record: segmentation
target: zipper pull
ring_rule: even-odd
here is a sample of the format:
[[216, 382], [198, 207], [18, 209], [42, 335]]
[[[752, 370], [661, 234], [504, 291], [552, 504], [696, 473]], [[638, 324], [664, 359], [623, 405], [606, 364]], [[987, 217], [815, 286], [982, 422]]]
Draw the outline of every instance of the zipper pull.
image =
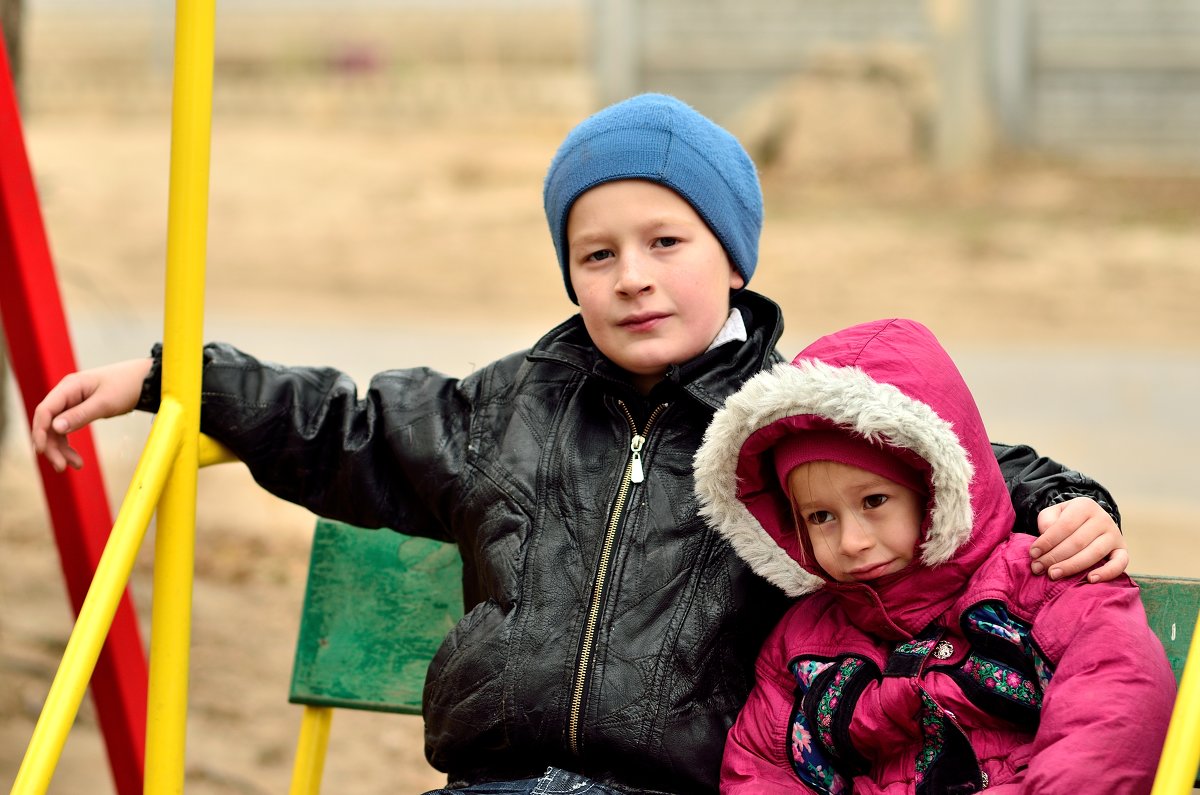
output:
[[645, 441], [645, 437], [638, 435], [633, 436], [630, 447], [632, 454], [630, 477], [632, 483], [639, 483], [643, 482], [644, 478], [640, 452]]

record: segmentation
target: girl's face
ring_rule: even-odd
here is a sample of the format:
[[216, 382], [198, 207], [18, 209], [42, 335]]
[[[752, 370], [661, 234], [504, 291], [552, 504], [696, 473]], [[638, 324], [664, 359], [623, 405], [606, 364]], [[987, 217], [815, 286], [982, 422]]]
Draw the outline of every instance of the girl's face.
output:
[[610, 360], [631, 374], [635, 385], [644, 393], [660, 380], [670, 365], [683, 363], [704, 352], [728, 319], [730, 291], [744, 286], [744, 279], [733, 269], [722, 245], [688, 202], [670, 189], [647, 181], [623, 180], [597, 185], [580, 196], [568, 215], [569, 274], [586, 328], [594, 343]]
[[788, 484], [798, 532], [807, 534], [817, 563], [830, 577], [839, 582], [868, 582], [907, 568], [916, 554], [924, 511], [924, 499], [914, 491], [864, 469], [830, 461], [813, 461], [796, 467], [788, 476]]

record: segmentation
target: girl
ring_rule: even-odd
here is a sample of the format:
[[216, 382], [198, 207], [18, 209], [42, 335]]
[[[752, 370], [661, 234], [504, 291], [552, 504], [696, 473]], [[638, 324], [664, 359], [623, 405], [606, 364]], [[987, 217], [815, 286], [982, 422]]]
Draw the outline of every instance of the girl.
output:
[[1026, 562], [1033, 537], [1013, 532], [1014, 512], [974, 400], [952, 361], [928, 329], [910, 320], [884, 320], [853, 327], [818, 340], [794, 360], [751, 379], [717, 414], [696, 457], [696, 488], [706, 517], [755, 571], [793, 597], [799, 597], [761, 648], [753, 692], [729, 734], [721, 772], [722, 792], [939, 793], [1149, 792], [1173, 703], [1175, 682], [1160, 643], [1147, 626], [1137, 587], [1124, 575], [1105, 583], [1032, 576]]

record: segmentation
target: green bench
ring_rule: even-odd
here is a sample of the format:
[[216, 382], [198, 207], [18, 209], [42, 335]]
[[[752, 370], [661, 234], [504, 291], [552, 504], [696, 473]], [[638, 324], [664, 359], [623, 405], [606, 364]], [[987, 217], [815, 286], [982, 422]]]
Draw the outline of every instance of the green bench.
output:
[[320, 519], [314, 536], [306, 594], [293, 671], [290, 700], [298, 704], [420, 714], [423, 685], [428, 664], [444, 638], [463, 614], [461, 560], [456, 545], [406, 536], [388, 530], [368, 531]]
[[[316, 526], [289, 701], [306, 706], [290, 795], [305, 795], [319, 792], [332, 708], [351, 708], [419, 715], [426, 668], [442, 640], [463, 613], [460, 558], [456, 546], [386, 531], [368, 531], [321, 519]], [[1200, 579], [1136, 575], [1151, 627], [1162, 641], [1177, 679], [1182, 673], [1200, 606]]]
[[380, 530], [370, 531], [319, 518], [315, 532], [288, 701], [305, 706], [289, 795], [318, 795], [334, 707], [420, 715], [425, 672], [441, 642], [463, 614], [461, 558], [455, 545]]

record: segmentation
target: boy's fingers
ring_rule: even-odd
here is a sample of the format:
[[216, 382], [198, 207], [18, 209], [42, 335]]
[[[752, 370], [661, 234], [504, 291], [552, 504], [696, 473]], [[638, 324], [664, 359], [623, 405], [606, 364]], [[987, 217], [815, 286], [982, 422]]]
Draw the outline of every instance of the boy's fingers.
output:
[[55, 416], [51, 424], [51, 429], [54, 433], [64, 436], [88, 424], [93, 418], [89, 416], [87, 409], [88, 404], [85, 402], [63, 411]]
[[59, 448], [58, 443], [52, 441], [47, 444], [41, 452], [54, 470], [61, 473], [66, 467], [66, 460]]
[[46, 447], [46, 434], [44, 429], [35, 422], [31, 424], [30, 434], [31, 441], [36, 452], [44, 455]]
[[70, 425], [62, 420], [63, 415], [70, 407], [86, 400], [88, 396], [78, 374], [71, 374], [58, 383], [35, 408], [31, 422], [31, 429], [35, 446], [40, 442], [44, 445], [50, 432], [65, 433], [70, 429]]
[[1037, 519], [1038, 530], [1040, 535], [1035, 541], [1031, 549], [1031, 556], [1037, 558], [1058, 547], [1061, 543], [1072, 535], [1075, 525], [1068, 521], [1069, 516], [1064, 516], [1067, 503], [1060, 503], [1046, 508], [1039, 512]]
[[65, 437], [70, 433], [86, 426], [95, 420], [105, 415], [106, 408], [100, 400], [92, 395], [82, 396], [78, 402], [65, 406], [55, 414], [49, 424], [50, 432]]
[[1031, 548], [1031, 557], [1039, 559], [1053, 550], [1055, 559], [1061, 560], [1079, 553], [1083, 549], [1099, 540], [1106, 546], [1104, 555], [1124, 545], [1120, 530], [1107, 512], [1090, 498], [1075, 498], [1066, 502], [1046, 508], [1038, 515], [1038, 527], [1041, 534]]
[[1113, 551], [1111, 546], [1102, 536], [1098, 536], [1089, 543], [1076, 551], [1068, 553], [1064, 549], [1069, 545], [1063, 545], [1064, 551], [1060, 555], [1058, 550], [1052, 553], [1053, 557], [1062, 559], [1052, 563], [1048, 562], [1047, 558], [1043, 558], [1038, 561], [1046, 566], [1050, 579], [1055, 580], [1083, 573], [1104, 559]]
[[1037, 522], [1039, 533], [1044, 533], [1056, 523], [1060, 516], [1064, 507], [1063, 502], [1050, 506], [1040, 511], [1037, 517]]
[[1127, 550], [1120, 548], [1111, 553], [1107, 562], [1088, 573], [1088, 583], [1094, 583], [1111, 581], [1128, 569], [1129, 557]]
[[1034, 543], [1031, 549], [1031, 556], [1046, 566], [1073, 556], [1092, 543], [1102, 534], [1091, 522], [1084, 522], [1081, 526], [1069, 521], [1060, 520], [1046, 530]]
[[52, 423], [58, 410], [54, 408], [48, 397], [37, 405], [34, 410], [30, 425], [32, 442], [37, 452], [45, 452], [49, 436], [52, 431]]
[[84, 463], [81, 455], [73, 448], [68, 445], [65, 448], [64, 453], [67, 463], [74, 469], [78, 470], [82, 468]]

